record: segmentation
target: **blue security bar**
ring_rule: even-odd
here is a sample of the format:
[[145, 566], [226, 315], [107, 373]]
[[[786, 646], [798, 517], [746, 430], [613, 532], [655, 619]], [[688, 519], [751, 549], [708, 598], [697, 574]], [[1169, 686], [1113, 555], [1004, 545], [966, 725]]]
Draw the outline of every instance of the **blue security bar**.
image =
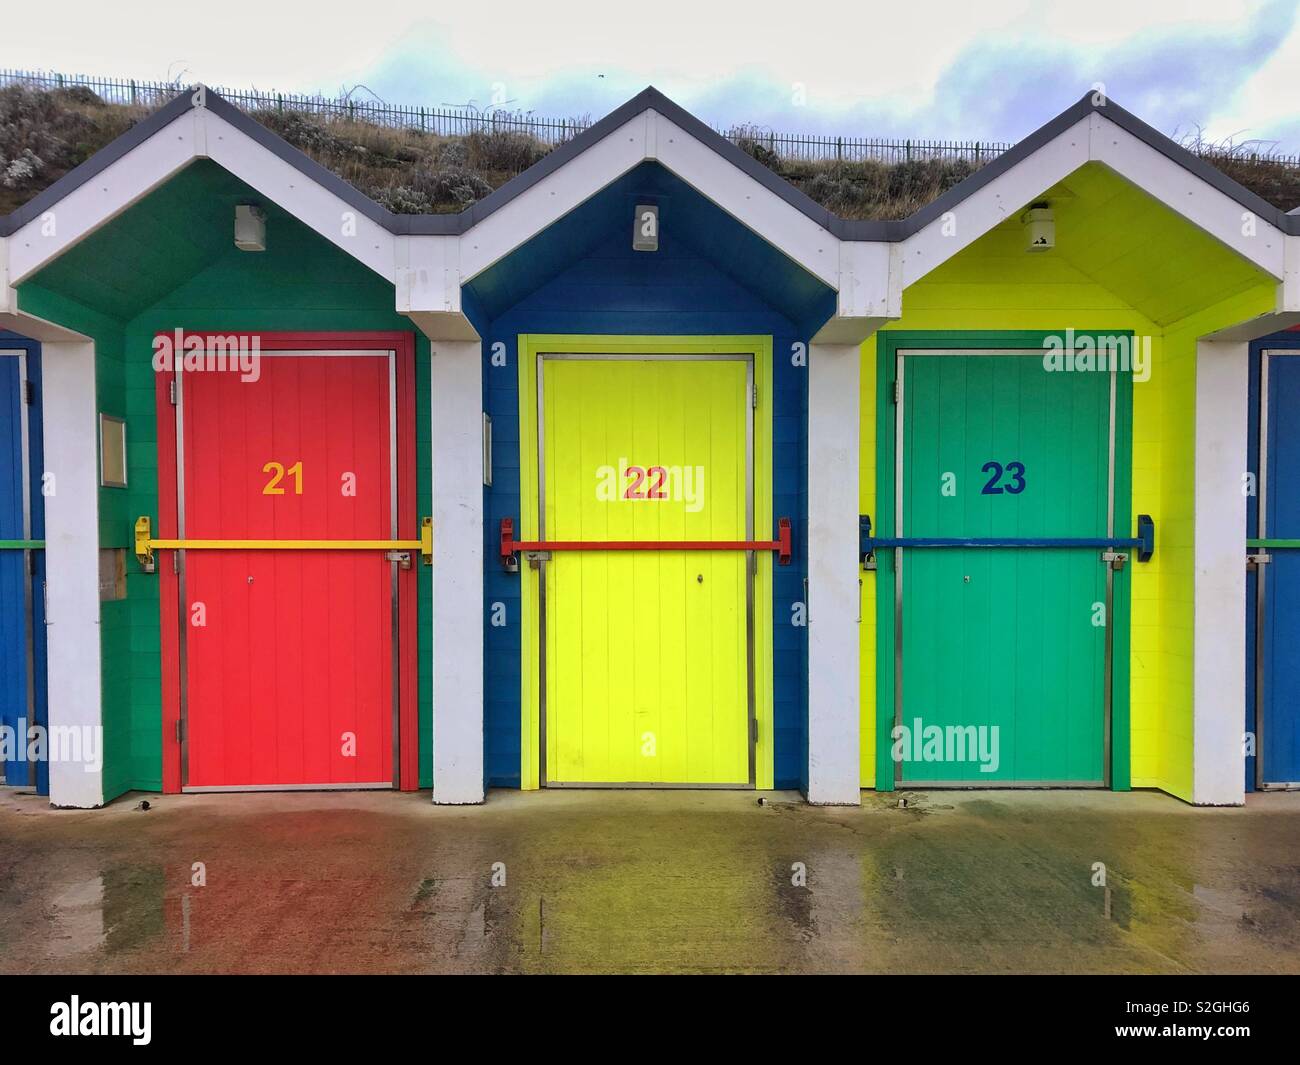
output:
[[906, 548], [1092, 548], [1108, 550], [1135, 549], [1139, 563], [1149, 561], [1154, 551], [1154, 521], [1149, 515], [1138, 515], [1138, 535], [1134, 538], [1002, 537], [979, 538], [975, 537], [946, 538], [942, 537], [892, 537], [872, 538], [871, 523], [869, 515], [860, 515], [860, 557], [864, 559], [879, 549]]

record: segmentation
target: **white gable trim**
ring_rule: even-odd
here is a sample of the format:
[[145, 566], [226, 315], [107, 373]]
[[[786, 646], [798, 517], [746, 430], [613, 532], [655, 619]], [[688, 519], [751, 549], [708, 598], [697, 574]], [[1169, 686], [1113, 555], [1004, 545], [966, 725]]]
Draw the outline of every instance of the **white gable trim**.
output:
[[469, 281], [642, 162], [655, 160], [835, 290], [840, 288], [840, 241], [834, 235], [671, 120], [649, 108], [623, 124], [469, 229], [461, 238], [460, 264], [462, 281]]
[[195, 160], [208, 157], [381, 276], [394, 281], [394, 235], [212, 111], [200, 106], [185, 112], [7, 237], [9, 285], [17, 285], [122, 213]]
[[1100, 162], [1242, 257], [1279, 280], [1284, 278], [1287, 236], [1270, 223], [1253, 216], [1253, 236], [1244, 232], [1249, 213], [1240, 203], [1096, 111], [1091, 113], [909, 237], [903, 243], [902, 267], [904, 287], [919, 280], [1009, 217], [1014, 217], [1030, 203], [1089, 161]]

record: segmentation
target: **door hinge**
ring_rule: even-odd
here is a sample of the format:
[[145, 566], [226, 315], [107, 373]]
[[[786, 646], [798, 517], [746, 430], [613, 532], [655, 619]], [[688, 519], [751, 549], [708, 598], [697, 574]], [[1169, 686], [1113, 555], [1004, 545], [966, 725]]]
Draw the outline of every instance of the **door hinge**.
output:
[[757, 409], [758, 405], [758, 388], [756, 383], [751, 386], [751, 409]]
[[177, 405], [177, 383], [174, 377], [169, 383], [169, 397], [171, 405]]
[[34, 382], [26, 379], [23, 383], [23, 400], [26, 405], [34, 405], [35, 401], [35, 393]]
[[900, 386], [899, 381], [895, 379], [892, 386], [892, 401], [896, 406], [900, 401]]
[[182, 743], [183, 737], [183, 721], [178, 718], [175, 723], [175, 736], [177, 744]]
[[751, 741], [756, 744], [758, 741], [758, 722], [756, 718], [751, 720], [750, 726]]
[[1246, 560], [1248, 567], [1254, 568], [1271, 562], [1271, 555], [1265, 552], [1260, 552], [1246, 555]]

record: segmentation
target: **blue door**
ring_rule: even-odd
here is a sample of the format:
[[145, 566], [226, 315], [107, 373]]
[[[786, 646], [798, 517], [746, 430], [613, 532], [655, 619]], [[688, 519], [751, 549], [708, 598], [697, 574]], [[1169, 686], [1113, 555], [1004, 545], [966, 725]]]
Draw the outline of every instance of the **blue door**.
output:
[[1293, 339], [1275, 344], [1262, 343], [1253, 391], [1258, 398], [1253, 420], [1259, 431], [1254, 444], [1254, 468], [1260, 472], [1255, 501], [1249, 523], [1250, 553], [1262, 559], [1252, 567], [1248, 590], [1248, 638], [1254, 658], [1248, 669], [1248, 729], [1256, 735], [1256, 756], [1248, 761], [1248, 787], [1300, 787], [1300, 345]]
[[48, 793], [47, 763], [27, 761], [28, 729], [45, 723], [45, 640], [43, 610], [44, 552], [38, 546], [44, 537], [40, 471], [43, 466], [39, 409], [40, 374], [37, 344], [0, 333], [0, 726], [4, 726], [3, 765], [4, 782], [11, 787], [35, 787], [40, 793]]

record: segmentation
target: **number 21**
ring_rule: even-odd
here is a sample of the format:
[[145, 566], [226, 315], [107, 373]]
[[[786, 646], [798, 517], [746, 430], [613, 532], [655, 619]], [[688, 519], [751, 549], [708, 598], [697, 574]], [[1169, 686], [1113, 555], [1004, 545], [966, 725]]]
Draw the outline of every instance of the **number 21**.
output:
[[262, 489], [262, 495], [285, 495], [284, 489], [278, 486], [286, 473], [293, 476], [295, 484], [294, 494], [301, 495], [303, 491], [302, 486], [302, 464], [301, 459], [287, 469], [279, 462], [271, 461], [262, 466], [262, 472], [272, 474], [271, 478]]

